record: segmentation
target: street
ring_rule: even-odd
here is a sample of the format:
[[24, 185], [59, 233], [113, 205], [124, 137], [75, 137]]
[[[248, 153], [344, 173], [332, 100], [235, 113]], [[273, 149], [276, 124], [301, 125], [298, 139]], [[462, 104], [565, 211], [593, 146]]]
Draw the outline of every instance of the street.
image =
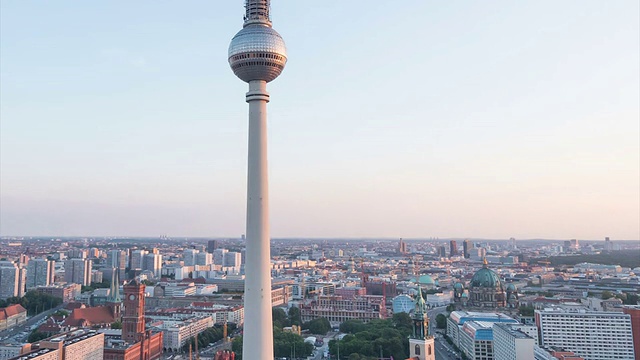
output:
[[426, 312], [429, 319], [429, 328], [430, 334], [434, 335], [435, 339], [435, 360], [456, 360], [460, 357], [458, 353], [446, 342], [443, 335], [438, 332], [437, 326], [435, 319], [438, 314], [446, 314], [446, 306], [434, 308]]
[[44, 319], [55, 312], [63, 307], [63, 305], [59, 305], [59, 306], [46, 311], [39, 314], [31, 317], [26, 320], [26, 322], [18, 326], [13, 327], [13, 328], [0, 331], [0, 339], [5, 342], [13, 342], [9, 339], [22, 332], [28, 332], [24, 339], [17, 339], [16, 342], [23, 342], [31, 331], [29, 328], [33, 325]]

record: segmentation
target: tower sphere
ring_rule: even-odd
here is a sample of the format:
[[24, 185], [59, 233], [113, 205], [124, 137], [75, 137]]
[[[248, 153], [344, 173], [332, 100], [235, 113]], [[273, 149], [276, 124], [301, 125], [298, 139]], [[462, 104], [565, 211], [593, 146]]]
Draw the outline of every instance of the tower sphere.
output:
[[230, 65], [236, 76], [246, 82], [254, 80], [262, 80], [269, 82], [273, 80], [280, 75], [287, 61], [286, 48], [284, 41], [278, 32], [268, 26], [261, 24], [252, 24], [247, 25], [234, 36], [229, 46], [228, 59]]

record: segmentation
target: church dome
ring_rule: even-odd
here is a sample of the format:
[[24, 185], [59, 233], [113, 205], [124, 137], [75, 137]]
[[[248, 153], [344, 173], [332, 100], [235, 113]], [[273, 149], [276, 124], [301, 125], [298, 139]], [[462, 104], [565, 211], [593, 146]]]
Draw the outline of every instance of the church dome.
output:
[[433, 278], [429, 275], [421, 275], [418, 280], [419, 284], [424, 285], [435, 285], [435, 282]]
[[488, 269], [487, 267], [483, 267], [483, 268], [477, 271], [472, 278], [470, 283], [471, 287], [476, 288], [493, 288], [502, 289], [502, 284], [498, 275], [492, 270]]
[[511, 283], [507, 285], [506, 290], [511, 292], [515, 292], [516, 290], [516, 288], [514, 284]]
[[462, 290], [464, 289], [464, 285], [460, 282], [456, 282], [454, 285], [454, 289], [457, 290]]

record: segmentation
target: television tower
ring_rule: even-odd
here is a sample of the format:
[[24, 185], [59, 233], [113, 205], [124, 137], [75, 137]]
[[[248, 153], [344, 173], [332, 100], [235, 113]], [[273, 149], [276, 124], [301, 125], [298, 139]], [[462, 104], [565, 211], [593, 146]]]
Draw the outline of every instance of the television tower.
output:
[[266, 84], [280, 75], [287, 61], [285, 44], [282, 38], [272, 27], [270, 16], [270, 0], [245, 0], [246, 9], [243, 28], [231, 40], [228, 53], [228, 61], [236, 76], [249, 84], [249, 90], [246, 94], [246, 100], [249, 104], [247, 208], [244, 311], [243, 359], [252, 360], [272, 360], [274, 352], [273, 347], [273, 332], [271, 298], [270, 245], [268, 206], [268, 192], [266, 106], [270, 96], [266, 89]]

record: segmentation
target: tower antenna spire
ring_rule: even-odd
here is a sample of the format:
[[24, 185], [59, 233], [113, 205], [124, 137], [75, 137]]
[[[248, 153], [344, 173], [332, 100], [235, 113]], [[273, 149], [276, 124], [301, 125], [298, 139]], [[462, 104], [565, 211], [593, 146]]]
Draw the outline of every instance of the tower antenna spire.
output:
[[271, 27], [270, 10], [270, 0], [245, 0], [245, 5], [244, 26], [253, 25], [251, 24], [263, 25]]

